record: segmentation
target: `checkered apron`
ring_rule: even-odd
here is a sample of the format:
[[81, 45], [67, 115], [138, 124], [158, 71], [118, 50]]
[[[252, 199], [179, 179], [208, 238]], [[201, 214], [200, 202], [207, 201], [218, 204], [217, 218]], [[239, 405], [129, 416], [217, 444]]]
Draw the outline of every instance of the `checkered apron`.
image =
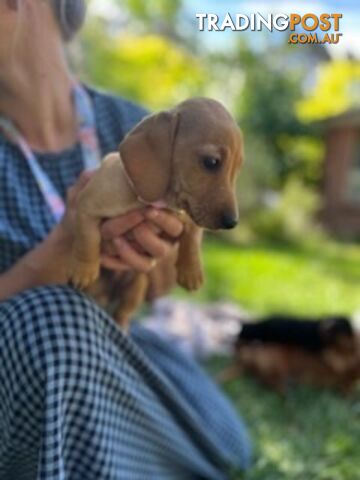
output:
[[[50, 286], [26, 291], [0, 304], [0, 480], [156, 480], [227, 479], [229, 470], [246, 468], [249, 464], [250, 446], [244, 426], [224, 396], [196, 364], [140, 325], [134, 325], [130, 335], [125, 337], [112, 320], [89, 298], [70, 287]], [[0, 135], [0, 272], [5, 272], [18, 259], [44, 238], [54, 226], [54, 219], [19, 149]], [[115, 150], [126, 132], [147, 113], [133, 104], [89, 89], [95, 112], [100, 147], [103, 155]], [[74, 183], [84, 168], [80, 144], [59, 154], [36, 154], [37, 160], [64, 199], [68, 187]]]

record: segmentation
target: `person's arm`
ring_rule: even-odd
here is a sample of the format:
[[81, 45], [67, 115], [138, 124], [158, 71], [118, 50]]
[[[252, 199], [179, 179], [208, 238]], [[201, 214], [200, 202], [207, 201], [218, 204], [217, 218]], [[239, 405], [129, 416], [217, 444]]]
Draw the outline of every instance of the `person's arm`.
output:
[[0, 302], [22, 291], [39, 286], [54, 284], [64, 284], [67, 282], [66, 275], [67, 263], [69, 258], [68, 251], [68, 238], [66, 232], [59, 224], [48, 236], [45, 240], [19, 260], [11, 269], [0, 275]]
[[[167, 256], [171, 250], [173, 241], [181, 234], [182, 224], [175, 216], [167, 212], [159, 212], [151, 209], [144, 212], [134, 211], [107, 221], [103, 224], [102, 233], [103, 241], [102, 264], [104, 268], [116, 271], [132, 270], [147, 272], [151, 270], [156, 262]], [[28, 253], [6, 272], [0, 275], [0, 302], [22, 291], [39, 286], [67, 283], [67, 271], [69, 267], [73, 226], [76, 215], [76, 198], [78, 193], [86, 184], [89, 178], [89, 174], [83, 174], [75, 185], [69, 189], [66, 214], [62, 222], [53, 229], [45, 240]], [[136, 246], [126, 240], [128, 232], [132, 232]], [[164, 233], [169, 239], [163, 238]]]
[[46, 285], [67, 283], [67, 273], [71, 238], [72, 222], [74, 222], [76, 209], [76, 197], [79, 192], [86, 184], [90, 177], [88, 174], [83, 174], [73, 187], [69, 188], [67, 200], [67, 210], [64, 218], [39, 245], [19, 259], [9, 270], [0, 275], [0, 301], [5, 300], [18, 293], [28, 289]]

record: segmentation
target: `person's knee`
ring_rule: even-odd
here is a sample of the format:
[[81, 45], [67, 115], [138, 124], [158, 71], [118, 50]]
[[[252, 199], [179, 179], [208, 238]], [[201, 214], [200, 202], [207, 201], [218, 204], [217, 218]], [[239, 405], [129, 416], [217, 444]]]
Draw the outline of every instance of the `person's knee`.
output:
[[0, 303], [0, 327], [9, 322], [15, 328], [25, 327], [29, 322], [41, 325], [44, 328], [60, 319], [76, 320], [85, 315], [89, 315], [96, 308], [92, 301], [86, 296], [68, 286], [47, 286], [28, 290], [15, 296], [4, 302]]
[[0, 304], [0, 352], [14, 363], [26, 364], [41, 373], [53, 363], [66, 363], [70, 365], [78, 358], [89, 352], [94, 339], [94, 331], [98, 330], [101, 324], [107, 321], [106, 314], [89, 298], [69, 287], [55, 286], [53, 287], [43, 287], [27, 291], [14, 297], [7, 301]]

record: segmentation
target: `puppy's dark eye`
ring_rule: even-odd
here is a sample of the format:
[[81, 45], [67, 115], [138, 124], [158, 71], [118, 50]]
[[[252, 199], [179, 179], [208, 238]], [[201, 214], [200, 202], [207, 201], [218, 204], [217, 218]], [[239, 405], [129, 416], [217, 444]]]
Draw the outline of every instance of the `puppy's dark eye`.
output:
[[221, 162], [220, 159], [217, 158], [212, 156], [206, 156], [202, 158], [202, 163], [205, 169], [213, 172], [217, 171], [220, 167], [221, 166]]

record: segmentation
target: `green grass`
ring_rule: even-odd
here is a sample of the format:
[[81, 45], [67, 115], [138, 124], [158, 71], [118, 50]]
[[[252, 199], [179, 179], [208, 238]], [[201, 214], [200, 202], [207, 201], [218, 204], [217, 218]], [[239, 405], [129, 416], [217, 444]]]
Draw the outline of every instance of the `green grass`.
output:
[[[257, 384], [253, 379], [242, 378], [224, 385], [224, 390], [245, 420], [254, 444], [254, 459], [252, 467], [245, 475], [235, 475], [233, 479], [256, 480], [356, 480], [360, 478], [360, 457], [359, 453], [360, 437], [360, 398], [359, 391], [348, 398], [327, 391], [304, 387], [290, 389], [285, 399]], [[225, 361], [212, 361], [211, 372], [221, 371]]]
[[239, 302], [246, 308], [255, 313], [280, 312], [315, 315], [340, 312], [350, 314], [360, 308], [360, 246], [329, 244], [310, 249], [291, 248], [268, 246], [239, 247], [229, 246], [211, 240], [205, 245], [204, 254], [206, 269], [206, 285], [195, 298], [202, 300], [210, 300], [225, 298]]
[[[235, 476], [235, 479], [258, 480], [360, 480], [360, 390], [346, 398], [332, 392], [305, 387], [292, 388], [285, 399], [259, 385], [253, 379], [241, 378], [224, 386], [225, 391], [245, 420], [251, 433], [255, 448], [254, 465], [245, 476]], [[360, 309], [360, 247], [345, 245], [324, 245], [314, 249], [277, 248], [273, 246], [234, 247], [211, 241], [206, 244], [204, 253], [207, 275], [206, 287], [195, 297], [199, 300], [213, 300], [224, 298], [238, 302], [254, 313], [289, 312], [298, 314], [351, 313]], [[216, 371], [222, 368], [224, 360], [213, 360], [210, 369]]]

